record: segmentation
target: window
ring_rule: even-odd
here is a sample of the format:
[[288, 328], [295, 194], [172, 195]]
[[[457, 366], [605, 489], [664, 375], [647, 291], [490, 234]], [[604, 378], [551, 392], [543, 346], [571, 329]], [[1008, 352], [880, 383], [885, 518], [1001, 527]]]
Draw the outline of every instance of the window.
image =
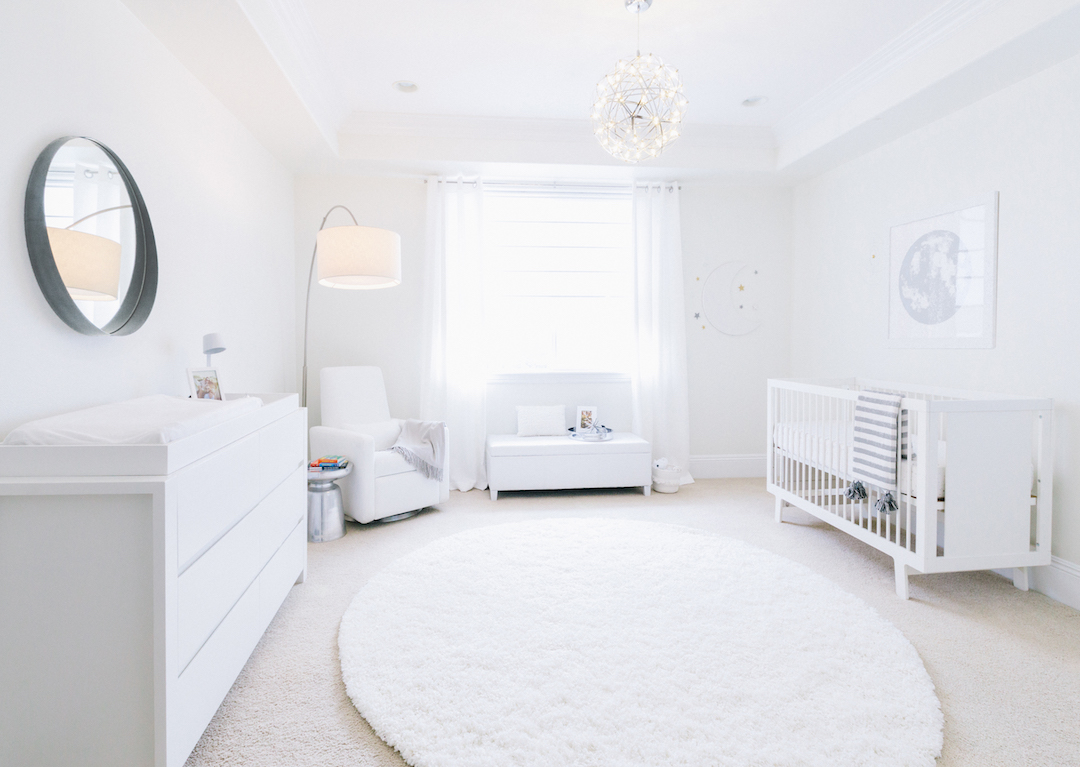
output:
[[483, 285], [484, 323], [492, 373], [561, 372], [630, 372], [634, 352], [634, 271], [631, 191], [569, 190], [487, 186], [483, 204]]

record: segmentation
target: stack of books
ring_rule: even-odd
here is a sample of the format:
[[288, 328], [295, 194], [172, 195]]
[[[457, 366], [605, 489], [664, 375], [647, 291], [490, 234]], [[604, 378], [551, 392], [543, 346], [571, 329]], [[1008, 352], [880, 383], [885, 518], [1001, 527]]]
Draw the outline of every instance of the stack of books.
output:
[[329, 471], [347, 468], [349, 462], [347, 458], [339, 455], [324, 456], [310, 462], [309, 468], [312, 470], [320, 470]]

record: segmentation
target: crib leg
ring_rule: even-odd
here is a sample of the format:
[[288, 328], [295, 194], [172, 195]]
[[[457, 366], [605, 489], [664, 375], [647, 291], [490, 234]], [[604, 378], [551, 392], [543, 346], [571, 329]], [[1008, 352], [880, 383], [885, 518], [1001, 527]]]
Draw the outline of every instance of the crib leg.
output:
[[904, 600], [909, 599], [908, 581], [908, 577], [911, 572], [910, 568], [906, 565], [901, 563], [899, 559], [894, 559], [894, 565], [896, 584], [896, 592], [899, 597]]
[[1028, 567], [1012, 568], [1012, 575], [1013, 585], [1018, 589], [1022, 591], [1029, 591], [1029, 580], [1030, 572]]
[[775, 502], [775, 520], [778, 524], [782, 522], [782, 511], [785, 504], [783, 500], [779, 497], [776, 497]]

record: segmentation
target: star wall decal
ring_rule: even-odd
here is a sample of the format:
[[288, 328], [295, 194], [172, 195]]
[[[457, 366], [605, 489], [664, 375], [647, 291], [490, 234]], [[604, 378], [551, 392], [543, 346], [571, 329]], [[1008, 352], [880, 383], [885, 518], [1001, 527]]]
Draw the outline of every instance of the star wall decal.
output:
[[695, 319], [700, 319], [700, 313], [695, 313], [694, 316]]

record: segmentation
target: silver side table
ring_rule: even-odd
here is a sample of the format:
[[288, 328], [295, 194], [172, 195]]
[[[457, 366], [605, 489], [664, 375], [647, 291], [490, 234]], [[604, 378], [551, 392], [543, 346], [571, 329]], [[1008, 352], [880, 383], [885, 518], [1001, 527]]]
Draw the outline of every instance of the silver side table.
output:
[[345, 534], [344, 514], [341, 490], [334, 481], [348, 475], [353, 468], [351, 461], [344, 469], [330, 470], [309, 470], [307, 475], [308, 487], [308, 541], [315, 543], [336, 540]]

